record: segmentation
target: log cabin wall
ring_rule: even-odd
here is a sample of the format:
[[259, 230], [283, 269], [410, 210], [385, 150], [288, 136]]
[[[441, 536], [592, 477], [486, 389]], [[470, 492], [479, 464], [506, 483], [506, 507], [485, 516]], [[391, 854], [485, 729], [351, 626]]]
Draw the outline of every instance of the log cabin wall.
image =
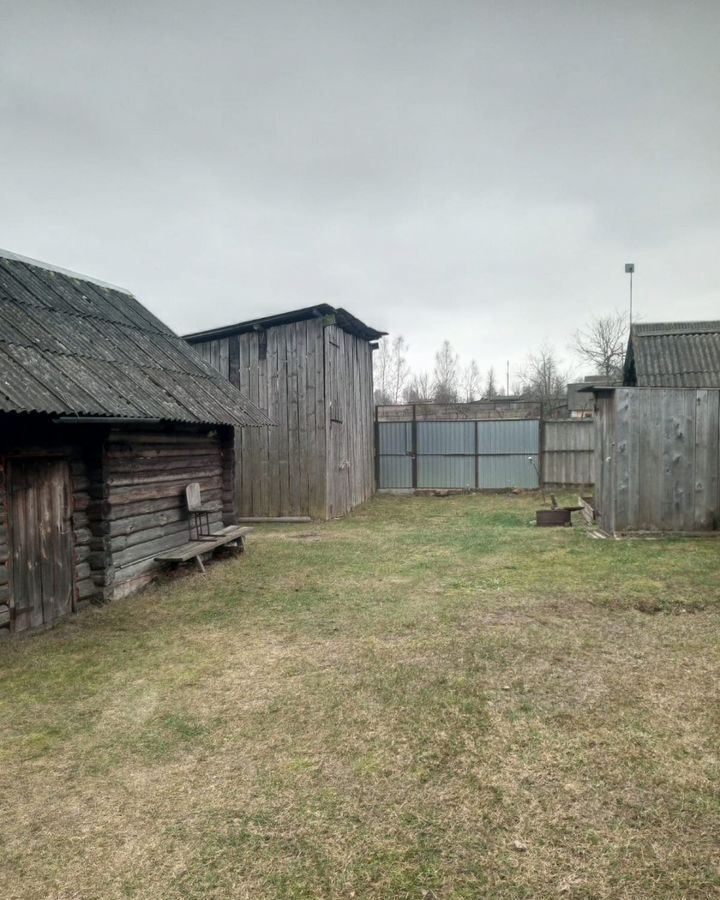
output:
[[356, 505], [369, 498], [374, 491], [372, 350], [369, 341], [353, 336], [322, 316], [192, 344], [201, 356], [268, 414], [276, 427], [242, 429], [236, 440], [235, 502], [238, 516], [309, 516], [320, 519], [344, 515]]
[[161, 565], [153, 560], [157, 554], [185, 543], [189, 538], [185, 488], [191, 481], [200, 483], [203, 503], [218, 503], [222, 507], [209, 517], [211, 529], [220, 528], [232, 515], [230, 483], [233, 465], [228, 462], [228, 445], [232, 446], [232, 440], [224, 429], [178, 428], [173, 430], [136, 432], [125, 429], [112, 430], [105, 444], [103, 507], [107, 540], [104, 549], [108, 599], [126, 595], [146, 585], [157, 573]]
[[[143, 431], [119, 427], [54, 425], [47, 417], [17, 416], [0, 416], [0, 636], [12, 629], [14, 608], [9, 472], [14, 460], [47, 459], [66, 461], [69, 475], [72, 531], [72, 612], [95, 600], [108, 600], [129, 594], [148, 583], [161, 568], [152, 557], [163, 550], [181, 545], [188, 540], [188, 521], [184, 493], [187, 483], [199, 481], [204, 501], [222, 505], [209, 519], [212, 528], [234, 521], [234, 440], [232, 427], [191, 426]], [[23, 630], [27, 623], [18, 618], [16, 630]]]

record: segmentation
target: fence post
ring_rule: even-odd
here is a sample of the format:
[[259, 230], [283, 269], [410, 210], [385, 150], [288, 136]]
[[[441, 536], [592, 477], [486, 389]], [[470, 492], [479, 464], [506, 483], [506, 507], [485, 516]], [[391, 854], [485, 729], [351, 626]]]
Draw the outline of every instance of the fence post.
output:
[[479, 423], [477, 419], [473, 421], [474, 429], [474, 456], [475, 476], [474, 481], [476, 492], [479, 488], [479, 463], [480, 459], [479, 454]]
[[374, 444], [375, 456], [374, 463], [375, 485], [375, 491], [379, 490], [380, 486], [380, 463], [379, 440], [379, 427], [378, 404], [375, 405], [374, 430]]
[[412, 456], [412, 486], [413, 490], [417, 490], [417, 432], [416, 409], [416, 404], [412, 403], [412, 424], [411, 428]]

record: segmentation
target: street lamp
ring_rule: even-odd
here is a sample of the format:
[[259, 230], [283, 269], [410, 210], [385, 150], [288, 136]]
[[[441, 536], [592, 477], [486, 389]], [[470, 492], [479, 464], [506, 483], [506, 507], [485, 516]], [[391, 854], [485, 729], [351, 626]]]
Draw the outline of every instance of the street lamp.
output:
[[633, 275], [635, 271], [635, 263], [625, 263], [625, 273], [630, 275], [630, 308], [629, 323], [632, 327], [633, 299]]

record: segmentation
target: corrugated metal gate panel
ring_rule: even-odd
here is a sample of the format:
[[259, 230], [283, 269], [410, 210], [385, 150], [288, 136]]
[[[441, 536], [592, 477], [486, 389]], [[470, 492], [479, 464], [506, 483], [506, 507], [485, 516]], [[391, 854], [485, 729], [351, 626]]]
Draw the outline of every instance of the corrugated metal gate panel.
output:
[[487, 489], [520, 488], [537, 488], [539, 484], [537, 471], [539, 466], [539, 433], [540, 423], [536, 420], [486, 421], [477, 423], [478, 435], [478, 487]]
[[378, 428], [379, 469], [378, 475], [379, 481], [378, 486], [384, 488], [412, 488], [412, 425], [409, 421], [398, 423], [381, 423]]
[[535, 488], [539, 486], [536, 468], [539, 458], [537, 454], [532, 455], [533, 465], [528, 458], [530, 454], [523, 453], [522, 455], [491, 455], [478, 457], [478, 483], [481, 488], [492, 489], [517, 488]]
[[539, 422], [535, 420], [521, 420], [509, 421], [483, 421], [477, 423], [478, 433], [478, 453], [483, 454], [530, 454], [539, 452]]
[[410, 453], [412, 448], [412, 439], [411, 435], [412, 427], [411, 423], [407, 422], [400, 423], [380, 423], [378, 430], [378, 451], [381, 456], [386, 455], [406, 455]]
[[441, 455], [450, 454], [475, 454], [475, 422], [421, 422], [417, 424], [417, 450], [419, 454]]
[[381, 455], [379, 461], [379, 488], [412, 488], [412, 461], [410, 456], [389, 455], [385, 456]]
[[411, 422], [378, 423], [379, 488], [413, 488], [498, 489], [515, 487], [538, 488], [540, 424], [537, 420], [486, 421], [417, 422], [415, 426], [417, 445], [417, 484], [412, 483], [413, 461], [413, 426]]
[[470, 455], [463, 456], [459, 455], [442, 456], [436, 455], [424, 455], [418, 457], [417, 465], [418, 469], [418, 488], [448, 488], [471, 489], [475, 488], [475, 457]]

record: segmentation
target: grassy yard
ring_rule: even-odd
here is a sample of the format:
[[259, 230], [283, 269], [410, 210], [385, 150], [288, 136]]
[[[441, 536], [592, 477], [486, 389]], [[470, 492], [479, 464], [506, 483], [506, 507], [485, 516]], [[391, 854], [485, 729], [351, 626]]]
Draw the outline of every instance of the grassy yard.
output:
[[343, 522], [257, 529], [245, 559], [218, 561], [206, 574], [183, 576], [126, 601], [88, 610], [49, 633], [0, 645], [0, 897], [11, 898], [443, 898], [703, 898], [720, 893], [720, 703], [720, 543], [712, 540], [592, 541], [583, 529], [534, 529], [535, 496], [469, 496], [448, 498], [378, 497]]

